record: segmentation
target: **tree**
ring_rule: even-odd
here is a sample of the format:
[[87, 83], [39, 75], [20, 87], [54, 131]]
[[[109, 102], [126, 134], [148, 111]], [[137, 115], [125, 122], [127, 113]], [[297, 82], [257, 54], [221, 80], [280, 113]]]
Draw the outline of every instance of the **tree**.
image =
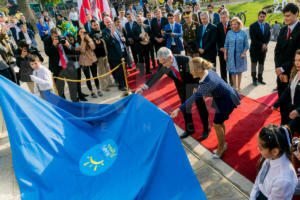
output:
[[43, 8], [44, 11], [45, 9], [45, 5], [48, 3], [53, 3], [54, 7], [55, 6], [62, 1], [60, 0], [38, 0], [41, 4]]
[[[35, 25], [37, 21], [35, 16], [34, 16], [33, 12], [30, 7], [28, 1], [29, 0], [17, 0], [18, 6], [18, 7], [20, 10], [24, 15], [29, 22]], [[36, 30], [36, 26], [32, 26], [35, 28]]]

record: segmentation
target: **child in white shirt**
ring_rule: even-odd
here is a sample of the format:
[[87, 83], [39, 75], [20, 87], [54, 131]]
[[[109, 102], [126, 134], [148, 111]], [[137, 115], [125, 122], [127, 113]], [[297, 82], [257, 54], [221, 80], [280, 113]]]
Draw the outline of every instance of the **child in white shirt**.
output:
[[28, 60], [30, 64], [34, 71], [33, 71], [32, 75], [30, 75], [31, 78], [34, 83], [34, 94], [38, 95], [39, 93], [40, 95], [40, 97], [44, 99], [44, 95], [43, 93], [44, 91], [48, 91], [52, 92], [53, 90], [53, 84], [51, 72], [46, 68], [42, 65], [38, 57], [34, 55], [30, 56], [28, 56]]
[[259, 165], [259, 172], [256, 178], [255, 183], [252, 189], [250, 196], [250, 200], [291, 200], [293, 196], [297, 182], [297, 177], [294, 168], [292, 164], [291, 143], [291, 136], [289, 128], [271, 124], [263, 128], [260, 132], [258, 136], [258, 147], [261, 154], [261, 157]]

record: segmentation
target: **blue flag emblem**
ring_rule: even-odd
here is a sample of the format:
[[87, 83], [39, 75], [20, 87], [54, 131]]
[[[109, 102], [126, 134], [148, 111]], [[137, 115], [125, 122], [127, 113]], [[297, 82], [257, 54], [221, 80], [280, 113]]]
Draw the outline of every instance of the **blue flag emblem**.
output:
[[80, 165], [80, 171], [84, 174], [90, 176], [95, 176], [100, 174], [104, 172], [111, 167], [111, 166], [115, 161], [117, 158], [118, 153], [118, 149], [117, 146], [113, 140], [110, 139], [105, 141], [102, 144], [96, 145], [84, 153], [84, 154], [80, 160], [79, 167]]

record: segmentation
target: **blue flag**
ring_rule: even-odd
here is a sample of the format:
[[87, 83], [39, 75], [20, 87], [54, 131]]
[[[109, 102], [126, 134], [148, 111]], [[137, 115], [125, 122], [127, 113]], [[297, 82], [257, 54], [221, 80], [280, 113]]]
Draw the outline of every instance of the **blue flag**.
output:
[[45, 95], [49, 102], [41, 99], [27, 92], [8, 80], [0, 76], [0, 104], [8, 130], [12, 153], [13, 164], [15, 173], [23, 200], [146, 200], [205, 200], [206, 198], [199, 184], [187, 158], [176, 132], [173, 122], [167, 114], [163, 112], [157, 107], [139, 95], [131, 95], [111, 105], [103, 105], [84, 103], [71, 103], [50, 93]]

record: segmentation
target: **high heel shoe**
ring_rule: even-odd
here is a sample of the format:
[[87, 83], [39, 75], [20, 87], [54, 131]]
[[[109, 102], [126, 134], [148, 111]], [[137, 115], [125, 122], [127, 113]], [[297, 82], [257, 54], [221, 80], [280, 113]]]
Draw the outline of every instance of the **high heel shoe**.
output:
[[214, 153], [212, 157], [215, 159], [220, 159], [224, 154], [227, 148], [227, 143], [225, 143], [223, 150], [220, 155], [219, 155], [215, 153]]
[[[218, 149], [216, 149], [211, 152], [214, 154], [216, 154], [217, 150]], [[227, 148], [227, 143], [225, 143], [224, 146], [224, 148], [228, 149]]]

